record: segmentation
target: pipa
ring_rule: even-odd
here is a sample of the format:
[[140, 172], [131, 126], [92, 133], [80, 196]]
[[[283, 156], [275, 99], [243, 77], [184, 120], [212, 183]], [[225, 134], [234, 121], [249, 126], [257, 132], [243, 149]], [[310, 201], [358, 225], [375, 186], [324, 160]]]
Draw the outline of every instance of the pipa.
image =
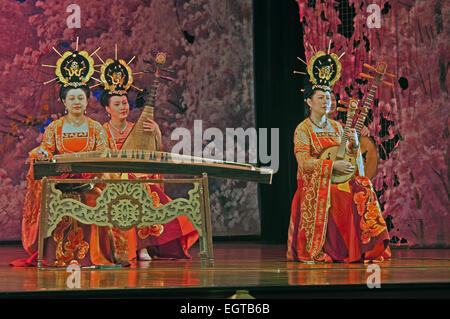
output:
[[[369, 109], [375, 96], [375, 93], [380, 83], [387, 85], [392, 87], [392, 83], [382, 80], [383, 74], [394, 79], [395, 75], [387, 72], [387, 62], [378, 62], [377, 67], [375, 68], [367, 64], [363, 66], [374, 72], [376, 76], [371, 76], [364, 73], [359, 74], [364, 78], [374, 80], [372, 83], [363, 106], [360, 110], [360, 114], [357, 114], [358, 119], [355, 125], [358, 134], [359, 136], [363, 127]], [[378, 162], [378, 149], [371, 137], [361, 136], [363, 137], [359, 137], [360, 141], [360, 147], [363, 160], [365, 176], [370, 179], [374, 178], [377, 172]]]
[[[391, 87], [392, 83], [382, 80], [383, 74], [392, 78], [396, 75], [386, 72], [387, 66], [386, 62], [379, 62], [376, 68], [364, 63], [364, 67], [365, 67], [375, 72], [375, 76], [371, 76], [363, 73], [359, 74], [365, 78], [374, 80], [368, 93], [363, 106], [358, 108], [361, 112], [356, 115], [358, 119], [355, 128], [359, 135], [363, 127], [366, 116], [371, 105], [377, 88], [380, 82]], [[345, 148], [342, 141], [340, 146], [333, 146], [326, 149], [321, 153], [320, 158], [323, 159], [342, 159], [352, 164], [354, 168], [353, 172], [348, 174], [333, 175], [331, 181], [335, 184], [343, 183], [352, 178], [356, 170], [356, 154], [350, 155], [345, 152]], [[362, 137], [360, 141], [360, 147], [363, 158], [364, 170], [364, 174], [360, 174], [371, 179], [375, 176], [377, 168], [378, 159], [377, 154], [377, 149], [373, 142], [368, 138]], [[347, 128], [351, 125], [351, 121], [355, 115], [352, 109], [351, 103], [356, 103], [354, 99], [350, 99], [350, 106], [349, 111], [352, 111], [349, 123], [349, 113], [347, 116], [347, 121], [342, 139], [346, 143]]]
[[358, 100], [353, 99], [351, 98], [348, 103], [348, 110], [340, 107], [337, 109], [340, 110], [347, 111], [347, 119], [344, 127], [344, 131], [339, 145], [331, 146], [323, 150], [319, 157], [321, 159], [334, 160], [344, 160], [352, 164], [354, 168], [353, 172], [349, 174], [333, 174], [330, 181], [334, 184], [339, 184], [345, 182], [353, 176], [357, 166], [356, 157], [352, 156], [346, 152], [348, 139], [347, 138], [348, 132], [352, 125], [353, 118], [357, 110]]
[[[148, 119], [154, 119], [154, 110], [157, 91], [160, 84], [160, 79], [173, 80], [160, 74], [161, 71], [172, 72], [171, 70], [161, 69], [166, 60], [166, 54], [162, 52], [158, 52], [154, 63], [144, 60], [144, 62], [154, 64], [156, 69], [154, 72], [155, 76], [149, 94], [148, 104], [144, 106], [143, 110], [138, 120], [133, 127], [130, 133], [124, 143], [121, 149], [125, 150], [138, 149], [143, 150], [160, 151], [157, 147], [158, 143], [156, 134], [144, 131], [143, 123]], [[143, 71], [148, 73], [149, 72], [153, 73], [153, 71]]]

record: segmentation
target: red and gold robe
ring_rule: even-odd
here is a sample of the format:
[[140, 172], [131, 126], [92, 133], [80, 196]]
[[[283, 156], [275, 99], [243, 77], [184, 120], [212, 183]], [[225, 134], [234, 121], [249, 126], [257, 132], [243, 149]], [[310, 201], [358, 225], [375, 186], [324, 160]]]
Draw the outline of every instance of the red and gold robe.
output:
[[287, 256], [288, 260], [308, 262], [330, 260], [341, 262], [352, 262], [375, 259], [383, 256], [390, 257], [390, 251], [388, 246], [389, 238], [386, 225], [370, 180], [363, 176], [363, 169], [360, 151], [357, 153], [358, 173], [346, 183], [336, 184], [331, 183], [333, 161], [319, 158], [322, 151], [331, 146], [339, 145], [343, 131], [341, 124], [329, 119], [328, 129], [322, 130], [314, 129], [309, 117], [298, 125], [294, 134], [294, 150], [298, 164], [298, 170], [297, 177], [298, 187], [292, 203], [290, 224], [288, 234], [288, 245]]
[[[51, 237], [46, 239], [44, 253], [45, 264], [51, 266], [65, 266], [74, 261], [82, 266], [95, 265], [105, 265], [112, 264], [113, 259], [108, 232], [108, 228], [91, 225], [85, 225], [70, 217], [64, 217], [62, 221], [58, 224]], [[51, 159], [52, 155], [60, 154], [109, 149], [109, 144], [107, 135], [101, 124], [89, 118], [85, 118], [87, 125], [81, 126], [78, 132], [63, 132], [65, 118], [63, 117], [49, 124], [44, 133], [40, 146], [30, 152], [30, 160], [37, 158], [38, 150], [42, 149], [46, 151]], [[31, 165], [26, 178], [28, 183], [23, 210], [22, 229], [22, 241], [24, 249], [32, 256], [26, 260], [18, 260], [10, 263], [14, 266], [24, 266], [35, 265], [37, 253], [37, 243], [42, 187], [42, 181], [33, 179], [33, 166]], [[92, 190], [80, 193], [73, 193], [65, 195], [78, 200], [89, 206], [95, 206], [101, 190], [95, 186]], [[93, 178], [95, 174], [64, 174], [58, 178]]]
[[[138, 229], [134, 228], [127, 231], [122, 231], [118, 229], [113, 229], [114, 238], [114, 242], [117, 258], [122, 260], [126, 258], [130, 261], [136, 258], [136, 251], [146, 248], [152, 258], [172, 258], [177, 259], [190, 258], [188, 250], [198, 239], [198, 233], [186, 216], [180, 216], [167, 224], [147, 226]], [[128, 122], [123, 132], [120, 132], [107, 122], [103, 126], [108, 135], [110, 148], [120, 150], [123, 144], [130, 133], [134, 123]], [[154, 207], [162, 206], [172, 200], [163, 192], [163, 184], [147, 183], [145, 186], [153, 200]], [[162, 178], [157, 174], [126, 174], [125, 178], [134, 179], [153, 179]]]

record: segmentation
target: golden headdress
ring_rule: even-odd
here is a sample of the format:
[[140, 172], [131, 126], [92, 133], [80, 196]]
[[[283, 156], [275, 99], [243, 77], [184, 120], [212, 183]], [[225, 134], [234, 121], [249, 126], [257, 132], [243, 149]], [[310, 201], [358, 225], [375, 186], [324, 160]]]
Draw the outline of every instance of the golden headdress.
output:
[[[307, 72], [309, 76], [309, 81], [312, 86], [312, 89], [321, 89], [325, 91], [330, 91], [332, 86], [340, 79], [341, 70], [341, 66], [340, 59], [345, 53], [341, 54], [339, 57], [334, 53], [330, 53], [330, 45], [327, 54], [323, 51], [317, 51], [313, 48], [314, 55], [310, 59], [308, 63], [304, 62], [301, 58], [296, 57], [307, 66]], [[302, 74], [307, 75], [304, 72], [294, 71], [294, 73]]]
[[134, 57], [127, 63], [122, 59], [117, 59], [117, 46], [116, 44], [115, 53], [115, 59], [108, 58], [105, 62], [97, 55], [103, 63], [100, 70], [101, 75], [100, 78], [102, 84], [105, 91], [112, 95], [125, 95], [131, 86], [140, 91], [143, 91], [140, 88], [133, 86], [133, 74], [132, 70], [129, 65], [133, 61], [135, 57]]
[[44, 82], [44, 85], [58, 79], [63, 86], [69, 86], [78, 87], [86, 85], [91, 79], [94, 72], [94, 62], [92, 55], [97, 52], [100, 48], [96, 49], [91, 55], [86, 51], [78, 51], [78, 37], [77, 39], [75, 52], [67, 51], [62, 54], [52, 46], [53, 50], [61, 57], [57, 61], [56, 66], [50, 65], [43, 65], [41, 66], [55, 68], [56, 77], [48, 81]]

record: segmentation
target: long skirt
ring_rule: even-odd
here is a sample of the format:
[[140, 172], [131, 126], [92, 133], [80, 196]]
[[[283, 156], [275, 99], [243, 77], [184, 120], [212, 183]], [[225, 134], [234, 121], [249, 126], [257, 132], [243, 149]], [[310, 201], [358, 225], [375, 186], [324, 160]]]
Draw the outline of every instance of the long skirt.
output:
[[[377, 201], [376, 195], [373, 190], [369, 179], [362, 177], [351, 178], [347, 185], [330, 184], [331, 207], [328, 212], [328, 221], [326, 227], [326, 236], [322, 250], [334, 262], [358, 262], [388, 258], [392, 255], [388, 246], [389, 240], [389, 235]], [[302, 186], [300, 181], [292, 203], [291, 218], [291, 223], [296, 227], [289, 238], [288, 259], [293, 260], [300, 260], [295, 252], [300, 251], [300, 246], [306, 244], [298, 239], [298, 235], [301, 216], [301, 194]]]

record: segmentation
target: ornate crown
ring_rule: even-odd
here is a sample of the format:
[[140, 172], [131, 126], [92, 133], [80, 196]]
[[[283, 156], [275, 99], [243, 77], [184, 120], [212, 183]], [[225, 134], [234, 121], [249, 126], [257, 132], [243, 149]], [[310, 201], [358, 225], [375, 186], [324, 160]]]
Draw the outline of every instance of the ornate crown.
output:
[[[331, 87], [340, 79], [341, 69], [341, 64], [339, 60], [346, 52], [342, 53], [339, 57], [334, 53], [330, 53], [331, 40], [330, 43], [327, 54], [323, 51], [317, 51], [312, 47], [314, 54], [307, 63], [300, 58], [296, 57], [307, 66], [307, 72], [309, 76], [309, 81], [312, 85], [312, 89], [321, 89], [327, 91], [331, 90]], [[304, 72], [294, 71], [296, 73], [306, 75]]]
[[[94, 72], [94, 62], [92, 55], [97, 52], [100, 48], [94, 51], [91, 55], [86, 51], [78, 51], [78, 37], [77, 39], [75, 52], [68, 51], [62, 54], [52, 46], [53, 50], [61, 57], [57, 61], [56, 66], [50, 65], [43, 65], [41, 66], [55, 68], [56, 77], [48, 81], [44, 82], [44, 84], [57, 80], [64, 86], [72, 86], [77, 87], [87, 85]], [[100, 80], [93, 78], [98, 81]]]
[[341, 64], [336, 54], [332, 53], [328, 54], [322, 51], [318, 51], [309, 61], [307, 68], [307, 71], [310, 77], [309, 80], [313, 85], [313, 89], [318, 88], [326, 90], [330, 90], [336, 81], [339, 80], [341, 71]]
[[133, 82], [132, 70], [124, 60], [120, 59], [119, 60], [107, 59], [105, 63], [101, 67], [101, 76], [100, 78], [103, 84], [105, 90], [109, 91], [110, 94], [117, 94], [121, 95], [125, 94], [131, 86]]
[[115, 58], [114, 60], [110, 58], [104, 61], [97, 55], [103, 63], [100, 70], [101, 75], [100, 79], [105, 91], [108, 91], [109, 94], [113, 94], [122, 95], [126, 94], [130, 87], [133, 87], [140, 91], [143, 90], [133, 85], [133, 73], [129, 65], [133, 61], [135, 57], [134, 57], [127, 63], [122, 59], [117, 59], [117, 44], [115, 50]]
[[87, 51], [82, 51], [80, 52], [76, 51], [72, 52], [66, 51], [59, 60], [58, 58], [55, 72], [58, 77], [60, 82], [65, 86], [69, 86], [68, 85], [76, 87], [86, 85], [94, 72], [94, 63], [93, 58], [89, 55]]

